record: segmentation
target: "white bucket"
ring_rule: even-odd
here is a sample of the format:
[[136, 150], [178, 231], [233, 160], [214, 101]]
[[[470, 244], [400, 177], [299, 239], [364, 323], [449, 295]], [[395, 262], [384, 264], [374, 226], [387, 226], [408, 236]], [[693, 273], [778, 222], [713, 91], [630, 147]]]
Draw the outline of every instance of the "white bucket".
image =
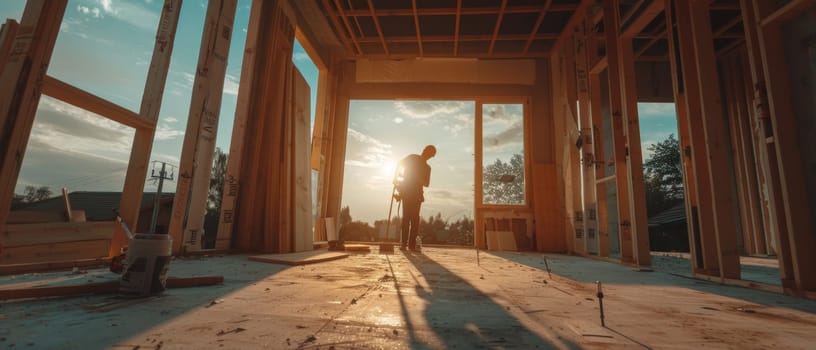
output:
[[161, 292], [165, 289], [168, 267], [172, 253], [172, 240], [170, 236], [165, 234], [147, 234], [141, 233], [135, 235], [129, 242], [120, 283], [120, 292], [147, 295]]

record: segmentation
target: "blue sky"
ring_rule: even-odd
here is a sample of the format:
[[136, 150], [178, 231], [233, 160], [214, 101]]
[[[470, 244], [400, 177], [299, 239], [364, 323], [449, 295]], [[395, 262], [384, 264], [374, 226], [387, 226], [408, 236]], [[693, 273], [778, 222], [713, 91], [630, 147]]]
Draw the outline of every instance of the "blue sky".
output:
[[[422, 215], [427, 216], [441, 212], [444, 217], [458, 218], [472, 215], [473, 199], [473, 172], [474, 102], [468, 101], [360, 101], [351, 102], [345, 182], [344, 205], [350, 205], [353, 218], [371, 221], [386, 218], [394, 163], [409, 153], [419, 153], [425, 144], [435, 144], [439, 149], [439, 155], [431, 161], [433, 176]], [[155, 33], [163, 0], [69, 0], [49, 72], [53, 76], [134, 111], [138, 111], [154, 42]], [[17, 186], [18, 193], [27, 185], [48, 186], [56, 191], [65, 186], [71, 191], [121, 191], [133, 136], [132, 129], [44, 96], [41, 101]], [[184, 0], [175, 45], [151, 159], [178, 164], [186, 125], [207, 0]], [[216, 145], [226, 151], [229, 147], [251, 0], [239, 0], [228, 64]], [[639, 104], [644, 157], [649, 157], [645, 147], [677, 132], [673, 104]], [[293, 60], [312, 88], [312, 112], [318, 72], [300, 45], [296, 43]], [[26, 0], [1, 0], [0, 18], [20, 19]], [[496, 132], [506, 131], [514, 136], [518, 126], [496, 119]], [[175, 182], [165, 182], [165, 191], [175, 191]], [[148, 181], [145, 191], [155, 191], [156, 185]]]

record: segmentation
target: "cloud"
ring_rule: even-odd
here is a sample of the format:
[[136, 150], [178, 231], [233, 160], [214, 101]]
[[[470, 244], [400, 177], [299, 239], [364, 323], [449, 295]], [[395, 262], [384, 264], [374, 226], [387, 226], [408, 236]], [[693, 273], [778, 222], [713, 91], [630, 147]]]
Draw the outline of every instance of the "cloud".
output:
[[465, 102], [453, 101], [440, 102], [436, 101], [398, 101], [393, 104], [396, 110], [409, 117], [415, 119], [427, 119], [442, 114], [450, 114], [457, 113], [465, 109], [469, 105]]
[[[138, 3], [120, 0], [97, 0], [90, 2], [86, 0], [84, 3], [77, 6], [77, 10], [80, 14], [97, 19], [106, 18], [106, 16], [110, 16], [140, 29], [155, 32], [159, 21], [159, 13], [145, 7]], [[152, 1], [146, 1], [144, 2], [152, 7], [156, 8]]]
[[495, 150], [500, 149], [508, 145], [521, 144], [523, 137], [523, 126], [521, 122], [515, 122], [509, 127], [497, 133], [484, 135], [484, 149]]
[[638, 114], [639, 118], [672, 118], [673, 121], [676, 115], [675, 105], [672, 103], [638, 103]]
[[394, 123], [399, 124], [403, 123], [404, 121], [404, 119], [400, 117], [396, 117], [393, 119]]
[[224, 82], [223, 93], [231, 95], [237, 95], [239, 88], [239, 78], [229, 74], [227, 74], [225, 78]]
[[454, 136], [458, 136], [459, 132], [466, 129], [472, 129], [474, 124], [474, 119], [472, 114], [464, 113], [453, 115], [453, 122], [445, 125], [444, 124], [443, 128], [448, 131]]
[[186, 133], [182, 130], [174, 129], [167, 124], [163, 124], [158, 126], [155, 133], [155, 140], [171, 140], [183, 135]]
[[174, 123], [178, 122], [178, 118], [174, 117], [170, 116], [172, 117], [169, 117], [163, 118], [165, 122], [170, 123]]
[[374, 169], [378, 169], [392, 159], [391, 145], [383, 143], [376, 139], [349, 127], [348, 132], [348, 144], [346, 152], [346, 165], [350, 166]]

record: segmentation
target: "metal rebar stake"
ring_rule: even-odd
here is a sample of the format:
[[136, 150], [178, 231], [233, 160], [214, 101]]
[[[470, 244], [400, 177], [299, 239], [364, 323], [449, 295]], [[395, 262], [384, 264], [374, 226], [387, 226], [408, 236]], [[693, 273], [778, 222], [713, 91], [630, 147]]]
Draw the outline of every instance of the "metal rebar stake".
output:
[[600, 281], [596, 281], [597, 289], [597, 297], [599, 301], [600, 311], [600, 319], [602, 327], [605, 327], [604, 313], [603, 300], [602, 284]]

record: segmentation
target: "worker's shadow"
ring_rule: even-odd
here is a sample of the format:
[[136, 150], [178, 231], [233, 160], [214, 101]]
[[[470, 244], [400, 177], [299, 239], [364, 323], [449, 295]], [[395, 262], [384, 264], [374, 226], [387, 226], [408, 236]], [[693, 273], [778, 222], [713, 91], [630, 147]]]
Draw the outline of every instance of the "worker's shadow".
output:
[[[423, 315], [428, 328], [442, 344], [425, 344], [418, 335], [426, 329], [420, 329], [411, 320], [411, 316], [417, 314], [406, 309], [403, 294], [399, 293], [404, 315], [411, 338], [412, 348], [419, 349], [431, 347], [456, 348], [468, 349], [473, 348], [537, 348], [541, 349], [580, 348], [577, 344], [561, 337], [554, 340], [548, 340], [529, 329], [489, 296], [454, 273], [423, 254], [405, 253], [406, 257], [422, 275], [419, 277], [409, 270], [416, 294], [426, 302]], [[405, 280], [402, 285], [412, 285]], [[420, 278], [424, 279], [426, 283], [421, 283]]]

